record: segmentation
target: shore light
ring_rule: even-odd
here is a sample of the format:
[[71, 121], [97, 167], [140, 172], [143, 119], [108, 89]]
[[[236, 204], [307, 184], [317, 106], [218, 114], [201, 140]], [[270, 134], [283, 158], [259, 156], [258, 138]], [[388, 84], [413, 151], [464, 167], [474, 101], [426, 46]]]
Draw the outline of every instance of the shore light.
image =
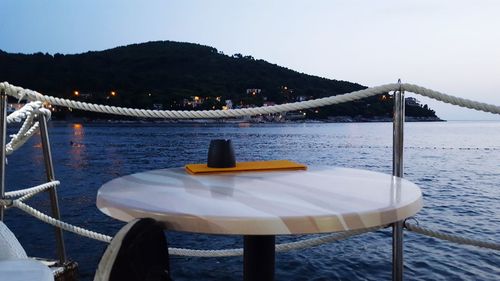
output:
[[116, 92], [115, 91], [111, 91], [111, 96], [116, 96]]
[[79, 91], [74, 90], [76, 91], [73, 92], [74, 96], [79, 96], [80, 92], [79, 94]]

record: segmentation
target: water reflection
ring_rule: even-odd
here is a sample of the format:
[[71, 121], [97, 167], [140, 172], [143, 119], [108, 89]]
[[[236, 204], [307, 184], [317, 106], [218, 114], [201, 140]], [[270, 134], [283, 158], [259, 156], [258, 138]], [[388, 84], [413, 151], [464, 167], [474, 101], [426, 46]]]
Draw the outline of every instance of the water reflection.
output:
[[42, 144], [39, 138], [36, 143], [32, 146], [34, 148], [34, 152], [29, 154], [28, 154], [31, 158], [32, 163], [33, 163], [36, 165], [44, 165], [44, 162], [42, 150]]
[[75, 123], [72, 125], [73, 131], [73, 135], [76, 136], [84, 136], [84, 134], [83, 125], [79, 123]]
[[71, 147], [69, 151], [70, 151], [71, 165], [74, 168], [80, 170], [84, 168], [86, 162], [84, 158], [85, 156], [85, 146], [84, 141], [85, 137], [85, 133], [83, 125], [79, 123], [73, 123], [72, 126], [72, 135], [71, 139], [69, 143]]

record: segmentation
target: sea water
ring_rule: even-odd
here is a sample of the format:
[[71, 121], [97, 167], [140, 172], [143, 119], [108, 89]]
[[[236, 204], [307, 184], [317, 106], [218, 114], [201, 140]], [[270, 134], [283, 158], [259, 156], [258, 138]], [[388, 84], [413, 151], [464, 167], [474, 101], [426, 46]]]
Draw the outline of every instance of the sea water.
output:
[[[61, 214], [64, 221], [112, 236], [124, 224], [101, 213], [95, 206], [96, 192], [102, 184], [117, 177], [147, 170], [182, 166], [187, 163], [205, 163], [209, 141], [218, 138], [232, 138], [238, 161], [281, 159], [288, 159], [311, 165], [330, 165], [366, 169], [390, 174], [392, 170], [392, 123], [349, 123], [335, 124], [315, 123], [254, 125], [242, 128], [236, 125], [126, 124], [85, 124], [66, 122], [51, 122], [49, 129], [56, 176], [62, 182], [58, 190]], [[405, 177], [421, 187], [424, 198], [424, 208], [414, 217], [420, 225], [445, 232], [473, 238], [500, 242], [500, 122], [440, 122], [436, 123], [407, 123], [405, 127]], [[277, 253], [276, 280], [391, 280], [391, 230], [387, 229], [361, 235], [344, 241], [283, 253]], [[492, 250], [454, 244], [405, 231], [404, 268], [406, 280], [500, 280], [500, 253]], [[172, 257], [171, 264], [174, 280], [242, 280], [242, 257], [210, 258]], [[7, 190], [36, 186], [45, 179], [44, 164], [39, 136], [34, 136], [23, 148], [8, 157], [7, 176]], [[5, 220], [31, 256], [55, 257], [54, 229], [15, 209], [8, 209]], [[81, 280], [91, 280], [106, 244], [64, 232], [68, 257], [79, 263]], [[167, 232], [169, 246], [198, 249], [213, 249], [242, 247], [242, 238], [237, 236], [205, 235]], [[27, 202], [49, 214], [50, 206], [47, 194], [42, 194]], [[289, 242], [315, 235], [301, 236], [278, 236], [277, 242]]]

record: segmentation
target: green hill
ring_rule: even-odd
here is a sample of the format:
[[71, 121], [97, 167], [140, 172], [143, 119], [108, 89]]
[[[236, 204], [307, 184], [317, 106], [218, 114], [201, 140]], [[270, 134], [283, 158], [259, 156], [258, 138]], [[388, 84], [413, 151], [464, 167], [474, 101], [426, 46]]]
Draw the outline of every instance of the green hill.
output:
[[[100, 51], [69, 55], [57, 54], [53, 55], [40, 53], [30, 54], [13, 54], [0, 51], [0, 80], [41, 92], [45, 94], [91, 102], [142, 108], [183, 109], [203, 109], [222, 108], [225, 104], [225, 100], [231, 99], [234, 107], [259, 106], [266, 102], [280, 103], [335, 95], [365, 88], [361, 85], [345, 81], [331, 80], [301, 73], [261, 60], [239, 54], [228, 56], [211, 47], [188, 43], [162, 41], [136, 44]], [[325, 118], [329, 116], [361, 116], [368, 118], [375, 116], [390, 116], [392, 111], [392, 103], [380, 96], [360, 101], [309, 111], [309, 118]], [[408, 106], [407, 115], [417, 117], [435, 117], [435, 113], [426, 106]]]

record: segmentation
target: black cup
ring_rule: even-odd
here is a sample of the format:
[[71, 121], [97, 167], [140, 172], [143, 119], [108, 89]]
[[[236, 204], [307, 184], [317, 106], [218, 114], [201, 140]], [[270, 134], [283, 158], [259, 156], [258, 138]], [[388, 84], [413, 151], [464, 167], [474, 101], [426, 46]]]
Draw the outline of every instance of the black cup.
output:
[[230, 168], [236, 166], [235, 156], [234, 151], [231, 140], [227, 139], [214, 139], [216, 140], [211, 140], [209, 148], [208, 155], [207, 166], [211, 168]]

